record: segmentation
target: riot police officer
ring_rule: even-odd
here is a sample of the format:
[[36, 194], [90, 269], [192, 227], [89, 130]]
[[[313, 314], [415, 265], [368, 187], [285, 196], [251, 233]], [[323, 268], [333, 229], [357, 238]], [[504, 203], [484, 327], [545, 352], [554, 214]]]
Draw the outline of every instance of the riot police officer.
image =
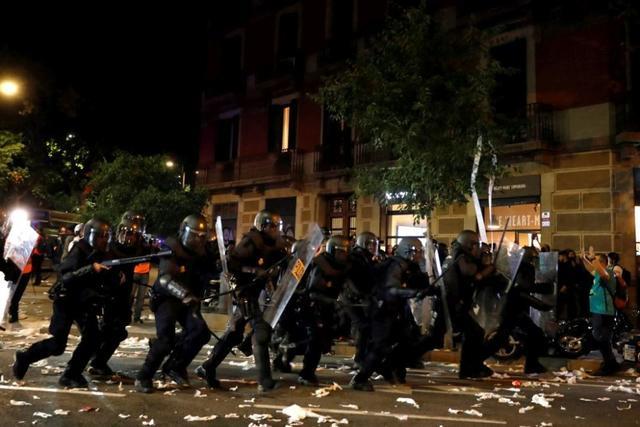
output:
[[[88, 371], [92, 376], [103, 377], [110, 376], [114, 373], [107, 363], [117, 349], [120, 343], [127, 338], [128, 334], [126, 328], [131, 322], [131, 299], [134, 264], [113, 267], [122, 275], [124, 282], [114, 288], [106, 290], [105, 298], [100, 307], [102, 318], [100, 325], [100, 343], [95, 356], [90, 363]], [[115, 234], [115, 242], [111, 247], [111, 256], [115, 258], [124, 258], [144, 255], [150, 252], [143, 243], [144, 217], [140, 214], [135, 214], [130, 210], [123, 215]]]
[[272, 267], [287, 256], [284, 243], [281, 238], [282, 220], [278, 214], [263, 209], [255, 217], [254, 226], [233, 249], [229, 254], [228, 267], [235, 280], [234, 302], [237, 306], [229, 322], [227, 330], [215, 346], [208, 360], [196, 369], [196, 374], [207, 381], [208, 386], [212, 388], [222, 388], [216, 376], [216, 369], [232, 349], [242, 341], [245, 325], [249, 322], [253, 328], [252, 341], [252, 349], [258, 373], [258, 391], [267, 391], [275, 388], [275, 383], [272, 379], [268, 347], [271, 335], [271, 326], [263, 319], [259, 303], [259, 298], [268, 281], [277, 274]]
[[85, 224], [83, 238], [76, 243], [69, 254], [60, 265], [60, 279], [52, 288], [50, 292], [53, 302], [53, 312], [49, 328], [50, 338], [34, 343], [25, 351], [17, 351], [12, 369], [15, 378], [20, 380], [25, 376], [30, 364], [53, 355], [60, 355], [64, 352], [72, 324], [76, 323], [80, 331], [81, 339], [59, 381], [62, 386], [74, 388], [87, 386], [87, 382], [82, 373], [88, 362], [95, 353], [98, 343], [98, 327], [95, 304], [101, 295], [101, 289], [119, 286], [119, 276], [100, 263], [107, 257], [110, 235], [110, 227], [108, 222], [93, 218]]
[[477, 285], [493, 274], [493, 268], [490, 262], [490, 257], [484, 257], [487, 261], [483, 263], [483, 255], [478, 235], [475, 231], [463, 230], [452, 244], [452, 255], [445, 264], [444, 280], [448, 307], [452, 322], [454, 333], [462, 334], [462, 341], [459, 374], [459, 378], [478, 378], [492, 375], [493, 371], [482, 362], [489, 356], [484, 340], [484, 331], [473, 319], [469, 313], [473, 304], [473, 295]]
[[422, 244], [419, 239], [407, 237], [402, 239], [398, 245], [395, 255], [387, 259], [379, 268], [379, 279], [373, 293], [375, 302], [371, 310], [371, 343], [358, 372], [351, 381], [352, 389], [364, 391], [373, 391], [373, 386], [369, 378], [375, 369], [381, 372], [389, 382], [405, 382], [407, 358], [412, 354], [402, 354], [407, 352], [411, 337], [404, 336], [408, 330], [407, 326], [410, 321], [406, 316], [409, 314], [408, 299], [426, 294], [430, 289], [428, 278], [420, 269], [419, 262], [424, 257]]
[[355, 246], [350, 254], [350, 260], [351, 270], [349, 276], [351, 280], [347, 282], [342, 298], [347, 302], [345, 308], [351, 320], [352, 337], [354, 338], [356, 350], [354, 358], [355, 363], [359, 366], [365, 353], [369, 338], [370, 326], [368, 315], [368, 305], [371, 301], [371, 296], [375, 281], [374, 269], [376, 264], [379, 252], [378, 240], [374, 233], [366, 231], [359, 234], [356, 238]]
[[338, 306], [337, 301], [348, 278], [350, 245], [349, 238], [337, 235], [329, 238], [325, 246], [325, 251], [315, 257], [311, 266], [306, 286], [308, 294], [309, 308], [307, 312], [307, 334], [309, 339], [303, 362], [303, 367], [298, 378], [299, 383], [305, 385], [317, 385], [318, 381], [315, 372], [323, 353], [329, 352], [331, 348], [333, 327], [335, 317]]
[[[206, 220], [202, 215], [193, 214], [188, 216], [182, 221], [177, 238], [168, 238], [166, 244], [173, 253], [171, 257], [160, 259], [158, 278], [152, 287], [151, 309], [155, 313], [157, 338], [151, 346], [143, 366], [139, 372], [135, 384], [138, 391], [150, 394], [153, 390], [152, 378], [166, 357], [170, 356], [163, 366], [163, 372], [180, 386], [189, 386], [189, 381], [187, 371], [187, 367], [205, 344], [209, 341], [211, 334], [206, 323], [202, 317], [200, 309], [200, 302], [204, 294], [205, 287], [215, 267], [219, 255], [213, 251], [214, 245], [207, 245], [208, 228]], [[179, 339], [176, 338], [175, 327], [177, 323], [181, 324], [183, 331]]]

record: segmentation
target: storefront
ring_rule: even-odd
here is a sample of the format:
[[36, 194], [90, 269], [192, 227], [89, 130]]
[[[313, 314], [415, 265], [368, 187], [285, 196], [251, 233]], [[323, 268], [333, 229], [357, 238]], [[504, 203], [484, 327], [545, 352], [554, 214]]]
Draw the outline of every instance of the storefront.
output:
[[495, 184], [491, 208], [485, 192], [482, 202], [485, 225], [490, 243], [499, 243], [503, 231], [507, 230], [504, 237], [522, 246], [540, 246], [541, 222], [540, 197], [540, 175], [527, 175], [525, 176], [514, 176], [506, 178]]
[[422, 219], [415, 223], [415, 214], [411, 211], [403, 210], [401, 205], [392, 205], [387, 208], [386, 215], [387, 226], [386, 229], [387, 233], [385, 241], [386, 245], [386, 250], [389, 254], [391, 250], [404, 237], [414, 237], [419, 238], [425, 244], [425, 233], [427, 229], [427, 219]]

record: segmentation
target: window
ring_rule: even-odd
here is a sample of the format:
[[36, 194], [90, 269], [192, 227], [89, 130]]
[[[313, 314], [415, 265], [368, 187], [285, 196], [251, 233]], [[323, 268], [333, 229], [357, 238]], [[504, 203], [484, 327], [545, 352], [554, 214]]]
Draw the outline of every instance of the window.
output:
[[222, 45], [222, 56], [221, 61], [223, 78], [226, 80], [230, 80], [239, 77], [242, 69], [242, 35], [236, 35], [236, 36], [225, 38]]
[[493, 107], [498, 120], [508, 131], [512, 143], [521, 142], [527, 138], [526, 116], [527, 94], [527, 44], [525, 38], [519, 38], [510, 42], [496, 46], [491, 49], [491, 56], [505, 69], [505, 73], [496, 76], [496, 83], [492, 99]]
[[353, 32], [353, 24], [354, 0], [333, 0], [331, 4], [330, 36], [331, 40], [348, 40], [351, 36]]
[[220, 215], [222, 224], [225, 245], [228, 245], [230, 241], [235, 242], [236, 241], [237, 219], [237, 203], [225, 203], [221, 204], [213, 204], [213, 214], [214, 228], [216, 218]]
[[296, 148], [297, 114], [297, 100], [294, 99], [286, 103], [280, 104], [273, 104], [270, 109], [269, 132], [269, 152], [285, 152]]
[[279, 21], [277, 47], [277, 56], [279, 60], [286, 58], [295, 57], [298, 47], [298, 15], [297, 11], [280, 14]]
[[239, 114], [233, 117], [221, 119], [218, 120], [218, 129], [215, 150], [215, 160], [220, 162], [233, 160], [233, 159], [237, 158], [238, 150], [239, 122]]
[[491, 218], [487, 206], [484, 210], [484, 216], [489, 242], [498, 245], [504, 229], [508, 222], [505, 234], [505, 238], [522, 246], [539, 246], [541, 229], [540, 203], [523, 203], [519, 204], [500, 205], [492, 207]]
[[352, 130], [344, 121], [339, 121], [332, 119], [328, 111], [325, 108], [323, 116], [322, 151], [322, 155], [321, 162], [322, 170], [327, 170], [345, 167], [351, 167], [353, 163]]
[[423, 245], [427, 243], [424, 234], [427, 230], [426, 219], [421, 219], [418, 223], [414, 223], [415, 218], [415, 214], [409, 211], [403, 210], [400, 205], [391, 205], [387, 212], [388, 221], [386, 246], [389, 253], [394, 246], [398, 244], [403, 237], [415, 237], [420, 239]]
[[356, 235], [357, 216], [357, 204], [356, 200], [347, 195], [343, 196], [339, 196], [328, 198], [328, 213], [329, 211], [328, 226], [332, 235], [342, 235], [351, 237]]
[[280, 214], [283, 221], [283, 234], [295, 238], [296, 205], [296, 197], [289, 197], [287, 198], [278, 198], [266, 199], [265, 204], [265, 208], [270, 211]]

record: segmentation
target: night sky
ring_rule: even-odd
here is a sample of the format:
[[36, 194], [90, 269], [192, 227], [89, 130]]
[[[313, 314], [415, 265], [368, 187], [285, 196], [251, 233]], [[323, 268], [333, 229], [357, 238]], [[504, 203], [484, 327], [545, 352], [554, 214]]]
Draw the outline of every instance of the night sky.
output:
[[206, 56], [206, 38], [207, 14], [201, 9], [177, 9], [151, 2], [145, 10], [133, 10], [130, 6], [94, 3], [98, 8], [44, 9], [34, 2], [30, 7], [4, 14], [0, 26], [0, 74], [15, 74], [24, 79], [29, 93], [33, 93], [35, 88], [76, 93], [79, 107], [72, 125], [87, 138], [107, 147], [119, 147], [142, 153], [171, 152], [193, 164], [197, 151], [201, 84]]

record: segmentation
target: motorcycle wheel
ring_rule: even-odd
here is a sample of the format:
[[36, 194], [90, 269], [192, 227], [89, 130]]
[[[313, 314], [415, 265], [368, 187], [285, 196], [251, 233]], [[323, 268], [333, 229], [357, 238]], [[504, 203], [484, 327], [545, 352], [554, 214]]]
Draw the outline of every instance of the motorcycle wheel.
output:
[[508, 339], [508, 343], [500, 347], [494, 354], [494, 358], [498, 360], [509, 360], [516, 359], [521, 356], [522, 350], [522, 346], [520, 341], [510, 334]]

